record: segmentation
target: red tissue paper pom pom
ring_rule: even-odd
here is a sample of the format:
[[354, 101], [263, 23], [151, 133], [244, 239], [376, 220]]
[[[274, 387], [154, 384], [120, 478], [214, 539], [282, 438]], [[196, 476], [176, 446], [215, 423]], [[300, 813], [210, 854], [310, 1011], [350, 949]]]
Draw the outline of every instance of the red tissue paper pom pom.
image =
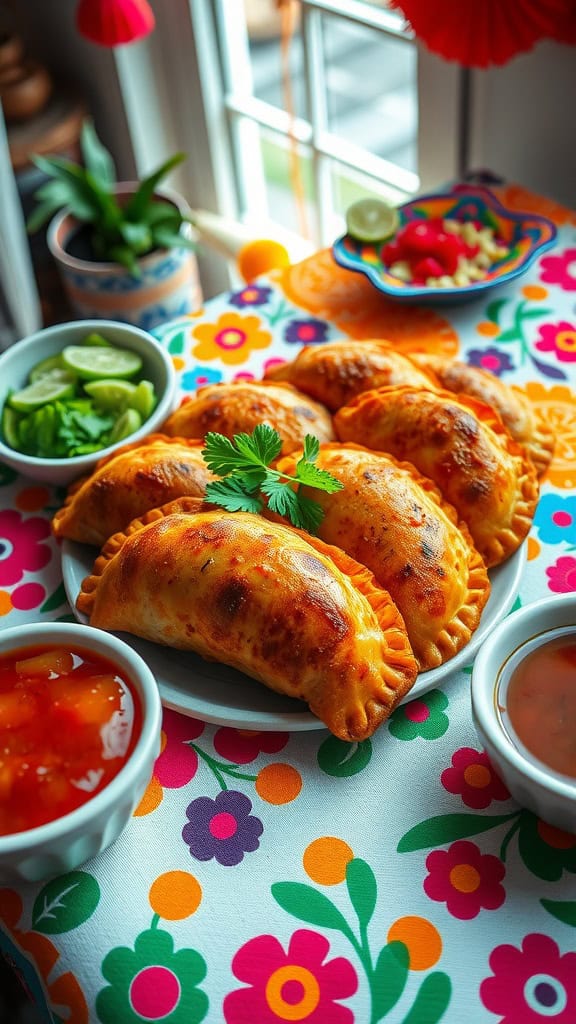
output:
[[146, 36], [152, 31], [155, 25], [154, 13], [146, 0], [80, 0], [76, 13], [76, 26], [80, 34], [92, 42], [103, 46], [110, 47], [133, 42]]
[[400, 10], [418, 38], [429, 50], [443, 57], [469, 67], [485, 68], [491, 65], [502, 65], [518, 54], [528, 51], [542, 38], [551, 38], [567, 42], [575, 42], [575, 25], [574, 0], [389, 0], [389, 6]]

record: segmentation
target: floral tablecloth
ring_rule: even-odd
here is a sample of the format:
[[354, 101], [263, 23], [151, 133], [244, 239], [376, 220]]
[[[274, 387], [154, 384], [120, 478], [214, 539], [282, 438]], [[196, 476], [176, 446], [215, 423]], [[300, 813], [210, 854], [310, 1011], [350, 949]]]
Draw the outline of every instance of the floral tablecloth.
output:
[[[576, 1020], [576, 838], [548, 825], [514, 804], [480, 746], [470, 718], [469, 666], [420, 698], [402, 706], [370, 740], [348, 746], [325, 732], [256, 732], [209, 724], [166, 709], [163, 747], [151, 783], [128, 829], [109, 850], [77, 871], [42, 884], [0, 889], [0, 947], [50, 1022], [114, 1024], [225, 1022], [229, 1024], [374, 1024], [382, 1020], [400, 1024], [491, 1024], [573, 1024]], [[327, 251], [211, 301], [197, 314], [169, 323], [157, 335], [176, 361], [183, 393], [219, 379], [260, 377], [265, 365], [293, 357], [300, 346], [343, 337], [388, 337], [398, 348], [442, 351], [488, 369], [524, 389], [557, 430], [557, 445], [533, 525], [517, 604], [576, 588], [576, 215], [510, 185], [500, 189], [509, 205], [543, 211], [558, 223], [558, 242], [518, 281], [475, 303], [452, 307], [405, 307], [386, 300], [362, 277], [336, 267]], [[0, 466], [0, 613], [3, 625], [73, 617], [63, 592], [59, 548], [50, 534], [49, 519], [64, 496]]]

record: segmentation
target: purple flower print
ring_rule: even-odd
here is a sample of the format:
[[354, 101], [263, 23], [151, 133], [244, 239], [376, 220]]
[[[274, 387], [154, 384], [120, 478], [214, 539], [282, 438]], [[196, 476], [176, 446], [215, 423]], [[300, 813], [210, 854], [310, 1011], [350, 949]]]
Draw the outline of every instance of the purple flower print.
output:
[[313, 318], [303, 320], [294, 320], [289, 323], [284, 332], [285, 342], [306, 345], [320, 343], [326, 341], [328, 330], [328, 326], [326, 322]]
[[495, 347], [490, 347], [486, 349], [476, 349], [470, 350], [467, 357], [467, 361], [469, 365], [483, 369], [492, 373], [497, 376], [515, 369], [513, 362], [507, 353], [502, 352]]
[[257, 850], [259, 846], [259, 838], [263, 831], [262, 821], [250, 814], [252, 807], [251, 801], [241, 792], [225, 790], [214, 799], [207, 797], [200, 797], [192, 801], [185, 812], [189, 820], [182, 830], [182, 837], [189, 847], [191, 855], [202, 862], [213, 858], [223, 866], [233, 866], [241, 862], [245, 853]]
[[549, 284], [556, 284], [566, 291], [576, 291], [576, 248], [566, 249], [561, 255], [548, 256], [542, 259], [540, 263], [540, 280]]
[[248, 284], [239, 291], [232, 293], [229, 298], [230, 304], [239, 308], [244, 308], [248, 306], [260, 306], [265, 305], [269, 300], [273, 290], [269, 287], [261, 286], [254, 284]]

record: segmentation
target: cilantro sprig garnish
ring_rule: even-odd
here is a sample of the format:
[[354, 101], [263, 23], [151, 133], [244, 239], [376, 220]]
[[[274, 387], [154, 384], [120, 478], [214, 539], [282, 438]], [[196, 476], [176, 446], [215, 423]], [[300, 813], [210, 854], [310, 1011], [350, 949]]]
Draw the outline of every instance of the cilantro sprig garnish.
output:
[[232, 440], [217, 432], [206, 433], [202, 455], [209, 469], [223, 479], [209, 483], [206, 488], [205, 501], [218, 505], [231, 512], [240, 511], [260, 513], [265, 505], [272, 511], [287, 519], [295, 526], [312, 533], [316, 532], [324, 515], [321, 505], [301, 491], [302, 484], [331, 494], [344, 488], [343, 484], [326, 471], [315, 465], [320, 446], [317, 438], [307, 434], [303, 443], [303, 455], [296, 464], [295, 475], [287, 475], [269, 466], [281, 454], [282, 440], [277, 431], [266, 424], [258, 424], [251, 434], [241, 433], [234, 435]]

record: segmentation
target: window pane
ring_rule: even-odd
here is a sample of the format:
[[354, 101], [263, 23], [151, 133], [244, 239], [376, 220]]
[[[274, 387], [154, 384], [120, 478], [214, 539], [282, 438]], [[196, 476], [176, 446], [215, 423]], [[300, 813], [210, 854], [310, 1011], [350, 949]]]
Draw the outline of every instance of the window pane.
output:
[[322, 20], [326, 69], [328, 124], [330, 130], [359, 146], [417, 174], [417, 124], [416, 49], [411, 43], [389, 37], [382, 33], [348, 21], [325, 16]]

